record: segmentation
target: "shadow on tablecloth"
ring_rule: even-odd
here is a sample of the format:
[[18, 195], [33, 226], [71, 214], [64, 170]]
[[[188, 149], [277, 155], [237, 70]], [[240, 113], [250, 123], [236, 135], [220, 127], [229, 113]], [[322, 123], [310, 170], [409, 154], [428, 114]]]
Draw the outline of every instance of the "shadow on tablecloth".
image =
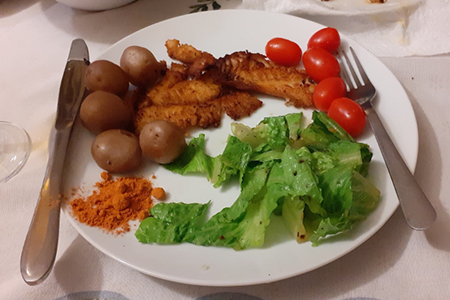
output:
[[[119, 8], [106, 11], [92, 12], [75, 9], [59, 4], [53, 8], [51, 4], [56, 2], [48, 0], [42, 0], [41, 5], [42, 9], [46, 17], [58, 28], [71, 34], [75, 34], [88, 42], [112, 44], [138, 30], [163, 20], [189, 13], [189, 2], [185, 2], [177, 0], [165, 0], [137, 1], [125, 6]], [[70, 16], [62, 19], [61, 15]]]
[[13, 15], [18, 13], [39, 2], [39, 0], [0, 0], [0, 18], [2, 18]]
[[[82, 236], [78, 235], [72, 242], [70, 246], [65, 250], [60, 258], [58, 258], [55, 264], [52, 276], [55, 277], [60, 287], [67, 293], [77, 290], [80, 291], [98, 291], [102, 286], [103, 281], [102, 272], [102, 263], [98, 260], [103, 257], [108, 258], [102, 255], [94, 247], [86, 246], [89, 245]], [[83, 298], [86, 299], [97, 299], [95, 298]], [[77, 298], [66, 298], [69, 299], [79, 299]]]
[[442, 203], [439, 199], [442, 188], [442, 160], [442, 153], [440, 153], [439, 141], [430, 121], [415, 96], [411, 92], [407, 90], [408, 97], [409, 97], [413, 106], [417, 120], [419, 136], [419, 152], [417, 164], [415, 172], [415, 178], [433, 205], [437, 212], [437, 222], [424, 232], [429, 243], [434, 247], [438, 249], [450, 252], [450, 239], [442, 237], [450, 237], [450, 217]]

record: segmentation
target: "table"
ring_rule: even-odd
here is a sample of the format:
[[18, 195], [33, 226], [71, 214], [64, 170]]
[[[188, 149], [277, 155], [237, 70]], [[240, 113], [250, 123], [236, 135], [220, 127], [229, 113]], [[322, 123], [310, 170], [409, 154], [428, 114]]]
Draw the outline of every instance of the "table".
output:
[[[450, 103], [446, 98], [450, 93], [450, 55], [414, 57], [381, 57], [382, 61], [397, 77], [408, 93], [417, 118], [420, 140], [418, 161], [415, 174], [416, 178], [438, 212], [438, 221], [425, 232], [412, 231], [406, 224], [401, 211], [397, 210], [383, 228], [360, 247], [329, 265], [299, 276], [274, 283], [254, 286], [222, 288], [191, 286], [165, 281], [139, 273], [106, 256], [86, 242], [69, 223], [64, 214], [61, 219], [60, 241], [56, 263], [50, 277], [39, 286], [29, 287], [22, 281], [19, 270], [20, 254], [44, 175], [48, 154], [47, 145], [50, 129], [54, 121], [59, 85], [71, 40], [79, 37], [86, 40], [92, 60], [118, 40], [139, 29], [162, 20], [189, 12], [189, 1], [165, 0], [140, 1], [119, 9], [102, 12], [88, 12], [75, 10], [51, 0], [5, 1], [0, 3], [0, 58], [1, 108], [0, 119], [17, 123], [27, 130], [33, 142], [31, 154], [27, 163], [20, 173], [8, 182], [0, 185], [0, 249], [2, 265], [0, 273], [0, 299], [248, 299], [391, 299], [448, 299], [450, 292], [450, 205], [447, 200], [450, 196], [450, 160], [446, 154], [450, 152], [450, 125], [446, 109], [450, 109]], [[240, 1], [231, 0], [222, 2], [222, 9], [236, 8]], [[79, 260], [90, 268], [81, 267]]]

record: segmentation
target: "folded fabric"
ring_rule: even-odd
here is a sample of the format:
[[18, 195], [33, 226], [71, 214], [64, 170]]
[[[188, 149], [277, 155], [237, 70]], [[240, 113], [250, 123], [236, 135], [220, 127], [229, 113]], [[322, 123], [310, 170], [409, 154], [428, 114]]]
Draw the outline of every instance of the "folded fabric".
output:
[[408, 0], [388, 0], [382, 4], [373, 4], [366, 0], [331, 0], [327, 1], [313, 0], [243, 0], [240, 8], [270, 11], [294, 15], [320, 23], [326, 26], [335, 27], [343, 34], [353, 39], [361, 44], [376, 55], [383, 57], [398, 57], [420, 55], [425, 56], [450, 53], [450, 31], [446, 30], [450, 27], [450, 8], [449, 1], [430, 0], [426, 1]]

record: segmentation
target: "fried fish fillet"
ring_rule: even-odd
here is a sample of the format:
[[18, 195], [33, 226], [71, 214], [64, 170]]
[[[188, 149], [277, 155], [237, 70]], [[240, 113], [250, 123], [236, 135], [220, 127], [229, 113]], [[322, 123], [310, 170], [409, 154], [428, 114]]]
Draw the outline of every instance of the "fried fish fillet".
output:
[[145, 125], [152, 120], [161, 119], [171, 121], [183, 129], [191, 127], [201, 127], [203, 128], [219, 126], [224, 112], [229, 116], [235, 120], [251, 115], [255, 110], [262, 106], [262, 102], [254, 96], [245, 91], [237, 91], [231, 90], [221, 91], [221, 87], [213, 83], [211, 78], [205, 76], [199, 77], [202, 79], [184, 79], [183, 75], [176, 71], [168, 70], [164, 79], [158, 84], [148, 91], [139, 91], [135, 93], [137, 104], [134, 116], [135, 132], [139, 133]]
[[244, 91], [231, 91], [230, 93], [223, 96], [218, 99], [221, 103], [221, 106], [227, 115], [232, 119], [237, 120], [249, 116], [256, 110], [261, 107], [263, 103], [256, 97]]
[[170, 121], [174, 123], [181, 128], [184, 129], [191, 127], [200, 127], [204, 128], [213, 127], [218, 127], [221, 123], [222, 116], [224, 111], [232, 119], [237, 120], [250, 115], [256, 110], [262, 106], [262, 102], [254, 96], [244, 91], [234, 91], [230, 93], [203, 104], [182, 104], [160, 105], [140, 106], [135, 115], [134, 122], [136, 133], [139, 133], [145, 125], [152, 120], [162, 119]]
[[214, 82], [212, 78], [203, 75], [198, 78], [189, 78], [184, 65], [174, 63], [159, 83], [148, 90], [137, 93], [138, 97], [134, 119], [135, 130], [138, 134], [145, 125], [152, 120], [161, 119], [167, 120], [172, 122], [184, 129], [190, 127], [215, 127], [220, 126], [223, 110], [218, 99], [222, 91], [222, 86]]
[[184, 44], [180, 44], [179, 40], [172, 39], [166, 41], [165, 45], [170, 58], [177, 60], [189, 66], [188, 69], [188, 73], [196, 77], [200, 75], [209, 65], [213, 64], [216, 60], [214, 56], [207, 52], [201, 51], [190, 45]]
[[188, 74], [188, 66], [184, 64], [180, 63], [172, 62], [170, 68], [170, 70], [180, 72], [178, 73], [184, 74], [185, 78], [187, 78]]
[[306, 72], [295, 67], [286, 67], [278, 65], [271, 61], [261, 54], [244, 51], [239, 51], [225, 56], [216, 60], [214, 67], [218, 69], [217, 76], [218, 80], [224, 84], [234, 87], [241, 90], [250, 90], [267, 94], [286, 99], [286, 105], [292, 105], [296, 107], [309, 107], [313, 105], [312, 95], [313, 95], [315, 84], [311, 78], [306, 73]]
[[312, 96], [315, 84], [307, 75], [305, 71], [292, 67], [286, 67], [280, 66], [267, 59], [264, 55], [244, 51], [238, 52], [216, 59], [210, 54], [199, 50], [189, 45], [181, 45], [178, 40], [167, 40], [166, 45], [169, 57], [182, 63], [173, 63], [159, 83], [148, 90], [139, 92], [136, 101], [134, 119], [135, 128], [137, 133], [151, 120], [162, 119], [171, 121], [183, 129], [191, 127], [216, 127], [220, 125], [223, 113], [236, 120], [250, 115], [264, 103], [249, 93], [253, 91], [286, 98], [286, 104], [298, 107], [307, 107], [312, 105]]
[[195, 79], [189, 80], [181, 73], [177, 71], [168, 70], [165, 76], [160, 83], [156, 85], [148, 91], [146, 100], [140, 106], [159, 105], [159, 106], [176, 105], [200, 105], [217, 98], [221, 93], [222, 88], [221, 85], [217, 84], [210, 78], [206, 77], [199, 79]]
[[139, 133], [142, 129], [149, 121], [161, 119], [171, 121], [181, 128], [184, 129], [191, 127], [200, 127], [204, 128], [211, 127], [217, 127], [221, 124], [222, 114], [222, 108], [219, 101], [214, 101], [205, 105], [170, 105], [164, 106], [154, 105], [140, 108], [137, 112], [135, 116], [134, 122], [136, 133]]

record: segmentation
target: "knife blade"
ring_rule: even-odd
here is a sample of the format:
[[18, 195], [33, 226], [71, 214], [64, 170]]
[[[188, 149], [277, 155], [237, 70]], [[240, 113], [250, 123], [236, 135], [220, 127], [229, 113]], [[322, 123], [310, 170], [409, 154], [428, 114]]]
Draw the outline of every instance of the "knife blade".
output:
[[27, 284], [36, 285], [44, 281], [52, 271], [56, 255], [59, 233], [59, 228], [63, 172], [64, 164], [69, 141], [73, 125], [85, 93], [85, 86], [84, 75], [89, 63], [89, 53], [85, 42], [81, 39], [74, 39], [72, 43], [60, 86], [55, 123], [51, 130], [49, 144], [49, 157], [43, 183], [34, 213], [24, 244], [21, 257], [20, 268], [22, 277]]

